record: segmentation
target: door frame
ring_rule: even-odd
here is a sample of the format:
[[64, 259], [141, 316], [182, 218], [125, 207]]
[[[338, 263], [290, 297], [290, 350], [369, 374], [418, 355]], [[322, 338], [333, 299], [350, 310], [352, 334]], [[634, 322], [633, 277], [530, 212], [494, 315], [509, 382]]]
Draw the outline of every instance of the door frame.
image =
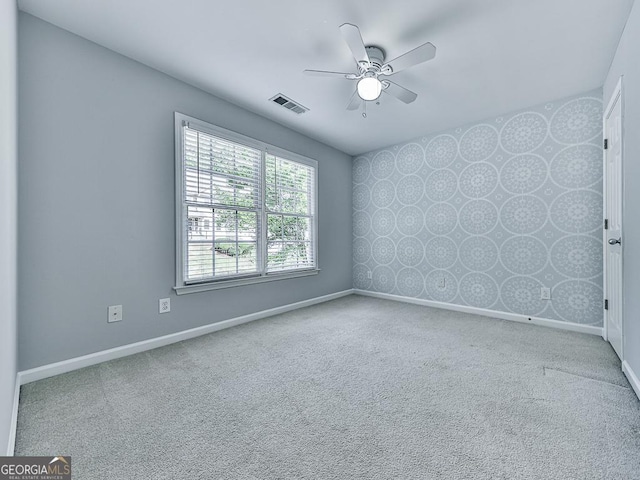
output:
[[[624, 143], [625, 131], [623, 93], [623, 76], [620, 77], [610, 97], [606, 108], [603, 113], [603, 140], [606, 139], [607, 133], [606, 128], [607, 118], [610, 114], [616, 102], [620, 101], [621, 123], [621, 138], [622, 140], [620, 160], [621, 164], [621, 177], [622, 181], [620, 187], [622, 217], [624, 220], [624, 213], [625, 209], [624, 200]], [[603, 149], [603, 239], [603, 291], [605, 299], [608, 295], [607, 286], [607, 254], [608, 230], [604, 230], [604, 221], [607, 216], [607, 170], [606, 159], [607, 151]], [[624, 265], [623, 260], [621, 265], [622, 273], [622, 280], [621, 284], [622, 292], [622, 305], [620, 305], [621, 319], [621, 361], [624, 361]], [[608, 342], [608, 310], [603, 309], [603, 339]], [[621, 258], [624, 259], [624, 253], [625, 243], [623, 237], [621, 248]], [[624, 225], [621, 234], [621, 238], [624, 234]]]

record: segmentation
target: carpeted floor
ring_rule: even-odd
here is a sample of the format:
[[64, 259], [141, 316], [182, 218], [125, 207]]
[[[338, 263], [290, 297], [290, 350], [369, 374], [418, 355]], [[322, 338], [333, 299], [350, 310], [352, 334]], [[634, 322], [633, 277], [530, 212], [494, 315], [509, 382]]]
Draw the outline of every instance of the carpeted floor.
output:
[[348, 297], [236, 327], [184, 342], [22, 386], [15, 455], [71, 455], [75, 479], [629, 479], [640, 478], [640, 404], [620, 370], [620, 363], [611, 348], [599, 337], [358, 296]]

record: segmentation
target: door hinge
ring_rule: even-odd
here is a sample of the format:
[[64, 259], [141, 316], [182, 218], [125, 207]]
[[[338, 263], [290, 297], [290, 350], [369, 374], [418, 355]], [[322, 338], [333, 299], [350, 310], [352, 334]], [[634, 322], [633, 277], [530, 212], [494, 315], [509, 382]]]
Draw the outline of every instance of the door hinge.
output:
[[604, 149], [607, 150], [608, 148], [608, 139], [604, 139]]
[[604, 309], [606, 310], [610, 309], [608, 307], [608, 299], [605, 299], [604, 302]]
[[608, 219], [604, 219], [604, 229], [607, 230], [608, 230]]

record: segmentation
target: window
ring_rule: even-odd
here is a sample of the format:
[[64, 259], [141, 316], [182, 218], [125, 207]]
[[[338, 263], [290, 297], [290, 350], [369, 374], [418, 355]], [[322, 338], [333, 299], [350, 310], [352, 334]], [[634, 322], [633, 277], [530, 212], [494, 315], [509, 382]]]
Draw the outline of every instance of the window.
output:
[[266, 199], [267, 223], [267, 271], [273, 271], [303, 268], [311, 268], [315, 266], [312, 236], [314, 215], [313, 210], [312, 192], [314, 191], [315, 168], [272, 155], [266, 154]]
[[180, 114], [176, 112], [176, 160], [177, 266], [176, 292], [182, 293], [308, 274], [317, 273], [316, 242], [316, 177], [317, 163], [310, 159], [271, 146]]

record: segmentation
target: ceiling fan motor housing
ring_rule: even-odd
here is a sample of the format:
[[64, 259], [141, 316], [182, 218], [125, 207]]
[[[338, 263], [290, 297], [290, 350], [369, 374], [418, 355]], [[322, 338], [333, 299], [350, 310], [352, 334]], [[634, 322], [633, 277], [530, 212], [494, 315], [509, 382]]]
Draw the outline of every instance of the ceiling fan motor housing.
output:
[[370, 60], [370, 64], [369, 68], [372, 68], [379, 72], [384, 64], [385, 54], [384, 50], [379, 47], [375, 46], [368, 46], [364, 48]]

